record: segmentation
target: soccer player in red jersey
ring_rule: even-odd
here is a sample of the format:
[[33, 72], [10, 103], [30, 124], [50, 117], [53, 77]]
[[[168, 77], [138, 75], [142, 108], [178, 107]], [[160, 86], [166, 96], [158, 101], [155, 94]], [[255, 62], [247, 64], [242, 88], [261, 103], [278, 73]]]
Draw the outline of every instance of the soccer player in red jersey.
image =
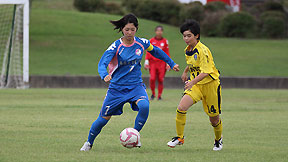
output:
[[[146, 70], [149, 69], [150, 75], [150, 87], [152, 92], [151, 99], [152, 101], [155, 97], [155, 85], [157, 79], [158, 81], [158, 100], [159, 100], [163, 99], [161, 97], [163, 91], [164, 85], [163, 85], [165, 74], [167, 70], [170, 70], [170, 67], [163, 61], [154, 57], [148, 52], [146, 53], [145, 62], [145, 66], [144, 66]], [[155, 37], [151, 38], [150, 40], [151, 44], [160, 48], [161, 49], [170, 57], [169, 50], [168, 40], [164, 38], [163, 37], [163, 30], [164, 30], [162, 26], [157, 26], [155, 29]]]

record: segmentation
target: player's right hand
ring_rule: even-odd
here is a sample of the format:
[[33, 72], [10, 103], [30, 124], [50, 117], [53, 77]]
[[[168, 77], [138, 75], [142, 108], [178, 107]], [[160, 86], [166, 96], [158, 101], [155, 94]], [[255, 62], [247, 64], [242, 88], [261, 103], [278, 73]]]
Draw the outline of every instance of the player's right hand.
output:
[[147, 64], [145, 64], [144, 67], [145, 70], [148, 70], [149, 69], [149, 65]]
[[112, 78], [111, 75], [107, 75], [104, 79], [105, 82], [109, 82]]
[[183, 73], [181, 77], [182, 81], [185, 82], [188, 80], [187, 73]]

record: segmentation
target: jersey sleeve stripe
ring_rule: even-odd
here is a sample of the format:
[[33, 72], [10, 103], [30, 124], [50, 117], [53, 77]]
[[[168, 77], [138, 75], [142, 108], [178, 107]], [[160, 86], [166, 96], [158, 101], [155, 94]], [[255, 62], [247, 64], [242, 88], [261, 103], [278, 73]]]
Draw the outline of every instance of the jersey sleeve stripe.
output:
[[117, 55], [121, 46], [123, 46], [122, 42], [118, 47], [116, 52], [116, 56]]
[[112, 75], [114, 72], [118, 67], [118, 62], [117, 53], [112, 59], [108, 66], [109, 74], [110, 75]]
[[215, 80], [212, 76], [211, 74], [208, 75], [212, 78], [211, 79]]
[[140, 43], [136, 41], [134, 42], [136, 43], [141, 46], [141, 47], [143, 50], [144, 51], [145, 50], [144, 46]]

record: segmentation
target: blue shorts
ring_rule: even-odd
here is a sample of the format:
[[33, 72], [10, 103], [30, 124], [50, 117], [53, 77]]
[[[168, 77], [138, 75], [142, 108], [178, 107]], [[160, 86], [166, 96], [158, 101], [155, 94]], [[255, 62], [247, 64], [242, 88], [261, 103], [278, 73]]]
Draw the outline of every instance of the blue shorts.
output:
[[149, 103], [149, 99], [146, 90], [145, 84], [143, 83], [139, 83], [139, 84], [131, 86], [120, 86], [110, 85], [107, 92], [103, 105], [100, 112], [100, 116], [104, 116], [121, 115], [123, 112], [123, 107], [125, 103], [129, 102], [133, 111], [139, 111], [139, 109], [137, 105], [136, 106], [136, 101], [139, 99], [144, 99], [148, 101]]

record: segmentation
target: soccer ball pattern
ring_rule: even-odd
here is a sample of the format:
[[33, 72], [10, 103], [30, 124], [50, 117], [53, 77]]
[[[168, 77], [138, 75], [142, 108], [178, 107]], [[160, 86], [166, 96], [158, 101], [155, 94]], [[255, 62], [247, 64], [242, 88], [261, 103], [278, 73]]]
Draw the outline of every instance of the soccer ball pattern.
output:
[[136, 144], [137, 146], [139, 139], [140, 141], [140, 135], [138, 131], [136, 129], [132, 128], [125, 128], [120, 134], [120, 142], [123, 146], [127, 148], [131, 148], [136, 147]]

